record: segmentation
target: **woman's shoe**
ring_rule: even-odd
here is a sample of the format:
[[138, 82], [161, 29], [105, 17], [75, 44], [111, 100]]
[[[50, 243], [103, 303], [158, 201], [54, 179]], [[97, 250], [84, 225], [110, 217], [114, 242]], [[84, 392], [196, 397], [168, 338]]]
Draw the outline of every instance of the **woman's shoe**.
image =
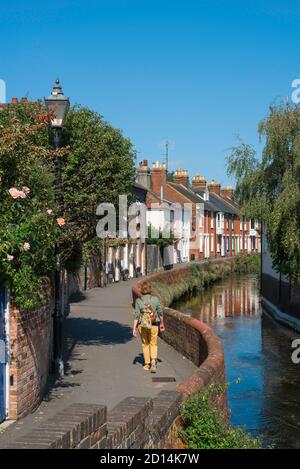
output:
[[156, 360], [152, 360], [151, 365], [151, 373], [156, 373], [157, 369]]
[[149, 364], [145, 364], [143, 367], [144, 370], [149, 371], [150, 369], [150, 365]]

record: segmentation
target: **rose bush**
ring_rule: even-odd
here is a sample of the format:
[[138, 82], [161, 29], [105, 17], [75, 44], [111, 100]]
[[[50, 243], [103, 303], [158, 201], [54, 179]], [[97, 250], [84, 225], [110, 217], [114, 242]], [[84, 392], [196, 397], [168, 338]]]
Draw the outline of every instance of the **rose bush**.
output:
[[42, 301], [42, 297], [40, 286], [45, 275], [49, 275], [55, 268], [55, 259], [53, 253], [55, 243], [59, 243], [64, 235], [54, 217], [50, 216], [47, 210], [56, 211], [54, 200], [52, 164], [54, 152], [48, 142], [48, 127], [43, 106], [38, 103], [12, 104], [0, 109], [0, 175], [1, 179], [0, 188], [0, 281], [9, 283], [10, 291], [14, 301], [20, 306], [26, 308], [33, 307]]

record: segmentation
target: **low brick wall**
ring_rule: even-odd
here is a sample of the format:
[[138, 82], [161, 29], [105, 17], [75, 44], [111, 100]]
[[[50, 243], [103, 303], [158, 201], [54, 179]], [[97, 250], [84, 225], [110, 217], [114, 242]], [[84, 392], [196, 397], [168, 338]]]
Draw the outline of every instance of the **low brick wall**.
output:
[[10, 398], [9, 407], [9, 418], [16, 419], [23, 417], [35, 408], [40, 402], [45, 392], [48, 380], [52, 357], [53, 327], [53, 322], [52, 318], [53, 310], [53, 297], [50, 282], [45, 283], [45, 291], [47, 298], [45, 306], [35, 310], [20, 310], [13, 306], [10, 311], [10, 387], [9, 394]]
[[39, 425], [25, 436], [18, 438], [6, 448], [13, 449], [117, 449], [159, 448], [167, 446], [166, 435], [179, 412], [179, 407], [181, 399], [181, 395], [175, 391], [161, 391], [156, 398], [132, 397], [127, 397], [108, 413], [106, 406], [87, 404], [73, 404], [63, 411]]

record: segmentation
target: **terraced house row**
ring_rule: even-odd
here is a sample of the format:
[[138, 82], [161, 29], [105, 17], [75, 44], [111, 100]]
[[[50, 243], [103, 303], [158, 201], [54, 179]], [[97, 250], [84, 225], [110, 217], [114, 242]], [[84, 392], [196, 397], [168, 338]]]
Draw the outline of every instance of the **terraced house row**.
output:
[[[182, 225], [182, 236], [165, 249], [165, 265], [170, 265], [191, 260], [198, 260], [203, 258], [232, 256], [241, 252], [246, 253], [260, 252], [261, 245], [260, 224], [258, 220], [252, 219], [245, 219], [240, 216], [239, 208], [233, 199], [233, 189], [229, 186], [223, 188], [214, 180], [207, 184], [205, 177], [197, 174], [190, 180], [187, 170], [177, 169], [170, 179], [168, 175], [166, 165], [155, 161], [150, 168], [146, 159], [139, 164], [138, 170], [137, 185], [146, 191], [147, 210], [147, 224], [152, 226], [157, 230], [163, 230], [165, 226], [174, 220], [173, 205], [178, 203], [182, 208], [182, 216], [180, 221]], [[191, 216], [184, 209], [185, 205], [191, 207]]]
[[[168, 269], [179, 263], [210, 258], [232, 256], [242, 253], [253, 253], [260, 252], [261, 246], [260, 223], [256, 220], [243, 219], [239, 213], [239, 208], [233, 199], [233, 189], [229, 187], [223, 188], [213, 179], [208, 185], [204, 176], [196, 175], [190, 180], [187, 170], [177, 169], [171, 178], [164, 163], [154, 162], [150, 168], [146, 159], [138, 164], [137, 178], [132, 188], [133, 198], [136, 208], [136, 217], [137, 229], [136, 236], [132, 239], [125, 230], [120, 238], [105, 242], [104, 259], [91, 261], [75, 276], [69, 275], [69, 290], [71, 294], [83, 289], [101, 286], [105, 283], [117, 282], [164, 269]], [[148, 226], [146, 236], [142, 236], [139, 225]], [[146, 204], [146, 220], [142, 220], [143, 214], [139, 207]], [[164, 243], [157, 242], [157, 233], [164, 233]], [[176, 223], [179, 228], [180, 236], [176, 235]], [[172, 233], [167, 240], [165, 236], [166, 231]]]

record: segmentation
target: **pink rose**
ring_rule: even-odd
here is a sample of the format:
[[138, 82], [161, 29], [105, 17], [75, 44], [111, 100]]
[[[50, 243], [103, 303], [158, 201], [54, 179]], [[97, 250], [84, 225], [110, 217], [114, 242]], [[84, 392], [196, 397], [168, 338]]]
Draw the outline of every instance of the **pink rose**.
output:
[[23, 250], [26, 251], [30, 250], [30, 243], [26, 242], [23, 244]]
[[30, 191], [31, 190], [27, 187], [25, 185], [21, 191], [15, 188], [14, 187], [9, 189], [9, 192], [10, 194], [14, 199], [21, 198], [23, 199], [26, 198]]
[[59, 226], [61, 226], [65, 225], [65, 221], [64, 218], [60, 217], [56, 219], [57, 222]]
[[49, 215], [53, 215], [53, 210], [51, 209], [47, 209], [47, 214]]
[[24, 192], [26, 196], [30, 193], [30, 189], [28, 187], [24, 186], [22, 188], [23, 194]]
[[6, 257], [8, 261], [12, 261], [14, 258], [15, 257], [11, 255], [7, 255], [7, 257]]
[[20, 197], [20, 191], [17, 189], [13, 187], [14, 188], [10, 188], [9, 191], [10, 194], [12, 198], [16, 199]]

